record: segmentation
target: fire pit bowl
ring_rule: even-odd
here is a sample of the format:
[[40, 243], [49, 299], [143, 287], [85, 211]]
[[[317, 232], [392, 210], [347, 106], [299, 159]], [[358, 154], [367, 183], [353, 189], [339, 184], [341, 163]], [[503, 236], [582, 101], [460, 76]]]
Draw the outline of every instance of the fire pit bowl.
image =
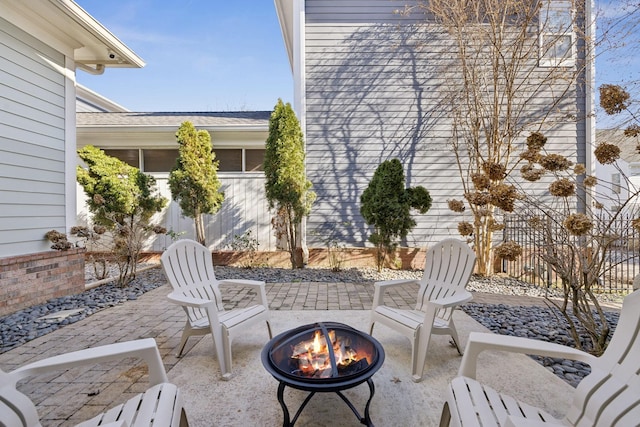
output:
[[[371, 377], [382, 366], [385, 356], [383, 348], [379, 342], [369, 335], [342, 323], [332, 322], [320, 322], [304, 325], [281, 333], [268, 342], [263, 349], [261, 356], [264, 367], [280, 384], [278, 390], [278, 400], [284, 411], [284, 426], [293, 426], [301, 411], [316, 392], [336, 392], [347, 404], [362, 423], [371, 426], [369, 414], [369, 406], [375, 391]], [[370, 396], [365, 408], [365, 416], [362, 417], [341, 391], [357, 386], [365, 381], [369, 384]], [[297, 412], [291, 423], [289, 420], [289, 413], [283, 398], [285, 386], [311, 392]]]

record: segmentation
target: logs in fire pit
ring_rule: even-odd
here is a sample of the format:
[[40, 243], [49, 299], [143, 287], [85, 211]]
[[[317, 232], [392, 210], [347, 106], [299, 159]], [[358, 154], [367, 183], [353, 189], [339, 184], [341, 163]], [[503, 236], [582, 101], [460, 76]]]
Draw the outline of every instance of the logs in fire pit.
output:
[[[273, 338], [262, 350], [262, 362], [266, 370], [279, 381], [278, 400], [284, 411], [284, 426], [293, 426], [301, 412], [316, 392], [335, 392], [351, 409], [362, 424], [372, 426], [369, 414], [369, 406], [375, 391], [371, 378], [384, 362], [384, 351], [379, 342], [369, 335], [343, 324], [334, 322], [320, 322], [299, 327], [285, 332]], [[363, 418], [341, 391], [357, 386], [367, 381], [370, 391], [370, 396], [366, 404]], [[292, 420], [283, 399], [284, 389], [287, 386], [310, 392]]]

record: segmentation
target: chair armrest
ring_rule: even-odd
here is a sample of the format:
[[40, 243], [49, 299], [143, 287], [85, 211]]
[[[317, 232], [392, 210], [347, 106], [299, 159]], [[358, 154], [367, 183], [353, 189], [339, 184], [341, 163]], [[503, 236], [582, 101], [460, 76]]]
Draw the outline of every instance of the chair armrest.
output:
[[411, 284], [416, 284], [420, 281], [416, 279], [395, 279], [393, 280], [379, 281], [374, 283], [375, 288], [373, 301], [372, 308], [375, 309], [375, 307], [379, 306], [384, 304], [384, 295], [387, 289], [402, 285]]
[[266, 285], [264, 281], [249, 280], [241, 279], [227, 279], [219, 281], [220, 285], [242, 286], [255, 288], [257, 295], [259, 303], [264, 306], [268, 309], [268, 301], [266, 295]]
[[117, 343], [80, 350], [55, 356], [25, 365], [11, 372], [10, 376], [17, 382], [22, 379], [31, 376], [44, 374], [56, 370], [62, 370], [90, 364], [94, 364], [131, 357], [136, 357], [144, 360], [149, 367], [149, 381], [151, 385], [169, 382], [155, 340], [152, 338], [137, 340]]
[[184, 306], [195, 308], [206, 308], [211, 305], [215, 306], [215, 303], [213, 301], [194, 297], [186, 296], [180, 293], [172, 293], [167, 296], [169, 301], [179, 305]]
[[530, 355], [536, 355], [581, 361], [590, 365], [598, 359], [595, 356], [574, 348], [558, 344], [527, 338], [502, 335], [490, 333], [471, 332], [466, 347], [458, 374], [460, 376], [464, 376], [475, 379], [476, 375], [477, 357], [482, 351], [489, 350], [505, 351], [525, 354]]
[[429, 304], [436, 306], [436, 308], [440, 309], [444, 309], [456, 306], [470, 301], [473, 299], [473, 295], [467, 291], [462, 291], [450, 296], [437, 299], [429, 302]]

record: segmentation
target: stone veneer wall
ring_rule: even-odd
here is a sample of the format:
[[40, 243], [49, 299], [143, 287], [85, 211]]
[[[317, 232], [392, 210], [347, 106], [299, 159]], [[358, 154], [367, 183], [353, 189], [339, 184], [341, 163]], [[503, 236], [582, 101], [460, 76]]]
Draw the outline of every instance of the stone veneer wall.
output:
[[0, 317], [27, 307], [45, 302], [50, 299], [80, 293], [85, 290], [84, 267], [84, 259], [85, 249], [79, 248], [66, 251], [50, 251], [5, 258], [0, 259]]

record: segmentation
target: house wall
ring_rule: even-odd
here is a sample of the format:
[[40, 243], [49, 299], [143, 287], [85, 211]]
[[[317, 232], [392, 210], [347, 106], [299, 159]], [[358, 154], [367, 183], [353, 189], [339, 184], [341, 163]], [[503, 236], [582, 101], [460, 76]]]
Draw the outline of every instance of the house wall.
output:
[[[407, 186], [423, 185], [432, 194], [433, 206], [426, 215], [415, 214], [417, 225], [404, 242], [405, 246], [423, 246], [449, 236], [458, 236], [457, 223], [464, 218], [451, 212], [446, 205], [449, 198], [462, 199], [463, 191], [451, 145], [452, 119], [446, 115], [446, 105], [440, 105], [449, 89], [445, 77], [454, 67], [455, 49], [444, 30], [433, 24], [426, 24], [422, 15], [405, 16], [393, 12], [405, 5], [392, 0], [355, 0], [340, 2], [325, 0], [306, 0], [304, 14], [304, 78], [303, 97], [308, 176], [318, 196], [307, 224], [309, 246], [317, 246], [322, 239], [334, 238], [355, 247], [365, 245], [370, 231], [360, 213], [360, 198], [380, 162], [396, 157], [404, 164]], [[551, 118], [557, 122], [543, 130], [549, 138], [547, 149], [552, 152], [561, 152], [575, 161], [584, 162], [585, 150], [578, 151], [579, 137], [584, 141], [584, 115], [579, 116], [580, 97], [575, 90], [569, 90], [566, 101]], [[542, 93], [538, 101], [530, 106], [533, 119], [548, 114], [549, 93]], [[526, 187], [544, 196], [548, 181]], [[566, 119], [571, 115], [582, 120]]]
[[[205, 215], [206, 242], [212, 250], [221, 250], [230, 249], [230, 245], [236, 235], [241, 236], [247, 231], [251, 231], [251, 238], [258, 239], [258, 250], [276, 250], [276, 241], [271, 224], [271, 215], [265, 193], [263, 172], [219, 172], [218, 175], [225, 198], [220, 209], [215, 215]], [[175, 136], [179, 124], [164, 131], [143, 131], [132, 129], [119, 132], [114, 132], [107, 129], [99, 133], [80, 128], [78, 136], [78, 148], [90, 143], [100, 148], [178, 148]], [[209, 130], [214, 147], [225, 148], [263, 148], [267, 135], [267, 131], [218, 130]], [[153, 221], [180, 235], [180, 238], [195, 238], [195, 229], [193, 219], [183, 216], [177, 202], [170, 202], [166, 208], [154, 216]], [[164, 235], [153, 235], [147, 241], [144, 250], [153, 251], [162, 251], [172, 243], [172, 237]], [[86, 196], [82, 188], [77, 185], [77, 201], [78, 223], [86, 224], [90, 216], [86, 204]], [[156, 180], [158, 191], [171, 201], [171, 193], [168, 186], [168, 172], [166, 173], [150, 173]], [[196, 125], [199, 130], [203, 127]]]
[[66, 227], [65, 206], [65, 169], [66, 107], [65, 102], [66, 78], [64, 72], [66, 66], [63, 54], [51, 48], [0, 17], [0, 152], [0, 198], [2, 205], [0, 212], [0, 257], [45, 251], [49, 249], [49, 243], [44, 238], [45, 233], [53, 228], [64, 232]]

